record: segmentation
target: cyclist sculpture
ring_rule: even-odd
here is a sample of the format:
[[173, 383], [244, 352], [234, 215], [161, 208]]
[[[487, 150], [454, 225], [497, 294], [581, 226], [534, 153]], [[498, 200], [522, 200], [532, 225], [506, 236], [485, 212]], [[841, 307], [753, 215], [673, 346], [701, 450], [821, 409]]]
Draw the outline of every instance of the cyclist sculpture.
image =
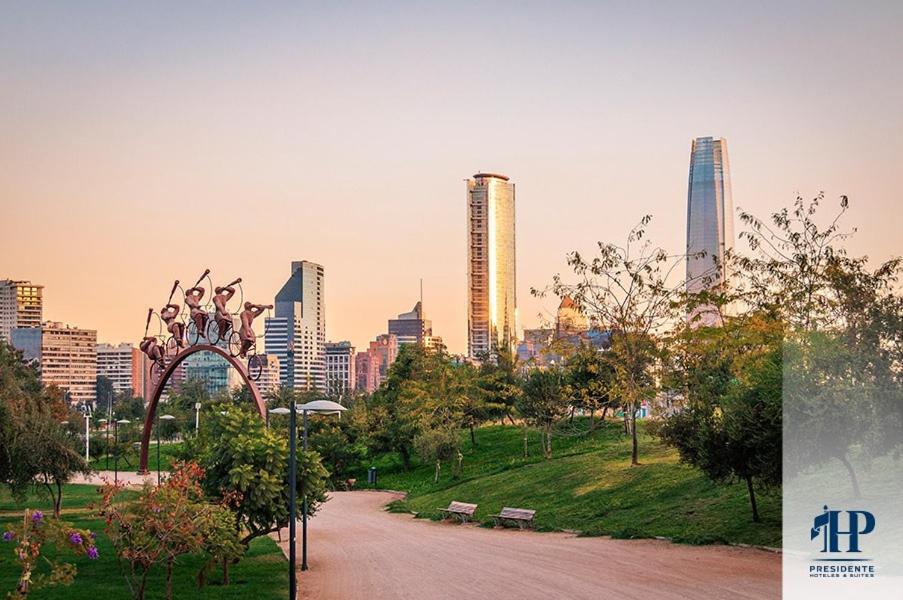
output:
[[240, 314], [241, 322], [241, 326], [239, 330], [239, 334], [241, 341], [240, 350], [238, 354], [241, 358], [245, 358], [249, 350], [256, 345], [256, 335], [253, 329], [253, 320], [268, 309], [272, 309], [274, 305], [261, 305], [245, 302], [244, 306], [245, 310]]
[[206, 292], [204, 288], [200, 286], [201, 281], [209, 274], [210, 270], [208, 268], [194, 286], [185, 291], [185, 302], [190, 310], [190, 317], [194, 324], [196, 333], [202, 337], [206, 337], [206, 326], [208, 318], [207, 310], [200, 304]]
[[233, 286], [242, 282], [241, 277], [224, 286], [216, 287], [213, 302], [215, 306], [215, 321], [218, 327], [218, 331], [215, 340], [212, 335], [208, 335], [208, 341], [212, 343], [227, 339], [227, 335], [232, 325], [232, 315], [227, 306], [228, 301], [233, 297], [236, 291]]

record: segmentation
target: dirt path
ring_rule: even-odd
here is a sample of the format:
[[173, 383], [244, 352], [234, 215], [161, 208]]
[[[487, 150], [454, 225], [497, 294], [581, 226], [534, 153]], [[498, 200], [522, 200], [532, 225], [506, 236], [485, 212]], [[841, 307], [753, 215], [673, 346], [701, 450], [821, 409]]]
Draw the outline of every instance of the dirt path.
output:
[[[143, 484], [146, 479], [156, 483], [157, 476], [156, 471], [144, 475], [140, 475], [133, 471], [118, 471], [118, 480], [122, 481], [131, 486], [139, 486]], [[69, 482], [75, 484], [92, 484], [101, 485], [105, 479], [112, 482], [116, 473], [113, 471], [98, 471], [87, 477], [80, 475], [76, 476]]]
[[387, 513], [381, 507], [396, 496], [381, 492], [336, 492], [309, 525], [309, 571], [299, 574], [300, 597], [306, 600], [427, 600], [456, 599], [528, 600], [617, 598], [622, 599], [778, 599], [781, 592], [781, 556], [756, 550], [720, 546], [698, 547], [643, 540], [635, 541], [577, 537], [569, 534], [487, 529], [414, 519], [408, 515]]

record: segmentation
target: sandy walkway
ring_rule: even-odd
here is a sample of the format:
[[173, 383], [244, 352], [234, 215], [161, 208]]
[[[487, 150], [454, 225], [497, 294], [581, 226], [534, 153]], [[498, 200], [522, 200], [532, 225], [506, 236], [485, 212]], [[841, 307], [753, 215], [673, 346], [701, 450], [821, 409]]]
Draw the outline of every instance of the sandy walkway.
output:
[[408, 515], [386, 513], [381, 507], [394, 497], [387, 492], [336, 492], [309, 526], [309, 571], [298, 575], [302, 598], [309, 600], [386, 600], [490, 599], [494, 600], [563, 599], [743, 599], [780, 598], [781, 586], [781, 556], [769, 552], [720, 546], [696, 547], [644, 540], [633, 541], [577, 537], [562, 533], [540, 533], [490, 529], [413, 519]]
[[[142, 485], [145, 480], [150, 480], [155, 484], [157, 479], [157, 473], [154, 471], [146, 475], [140, 475], [133, 471], [118, 471], [118, 480], [129, 485]], [[94, 473], [88, 477], [78, 475], [71, 480], [70, 483], [77, 484], [91, 484], [102, 485], [104, 478], [112, 482], [115, 474], [111, 469], [111, 471], [99, 471]]]

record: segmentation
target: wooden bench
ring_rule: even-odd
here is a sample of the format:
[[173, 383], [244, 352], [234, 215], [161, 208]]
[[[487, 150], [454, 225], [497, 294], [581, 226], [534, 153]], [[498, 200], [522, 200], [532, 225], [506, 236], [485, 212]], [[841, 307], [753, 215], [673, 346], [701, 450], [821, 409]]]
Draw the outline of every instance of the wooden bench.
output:
[[440, 512], [444, 513], [445, 517], [454, 516], [460, 519], [462, 523], [466, 522], [473, 517], [478, 505], [461, 502], [452, 501], [447, 508], [438, 508]]
[[491, 515], [495, 520], [497, 525], [502, 524], [507, 521], [510, 522], [516, 522], [521, 529], [528, 527], [532, 527], [536, 510], [514, 508], [508, 507], [504, 507], [498, 515]]

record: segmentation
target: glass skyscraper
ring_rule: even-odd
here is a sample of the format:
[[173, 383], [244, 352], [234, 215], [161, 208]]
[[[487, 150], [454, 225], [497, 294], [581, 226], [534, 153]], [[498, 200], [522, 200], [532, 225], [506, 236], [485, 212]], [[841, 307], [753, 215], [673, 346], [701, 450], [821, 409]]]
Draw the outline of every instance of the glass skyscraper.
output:
[[468, 356], [475, 358], [488, 355], [502, 344], [511, 349], [515, 347], [517, 325], [515, 243], [515, 187], [505, 175], [479, 173], [467, 180], [468, 273]]
[[[725, 281], [724, 259], [727, 251], [733, 247], [733, 212], [727, 144], [724, 138], [700, 137], [692, 142], [690, 158], [687, 213], [687, 238], [686, 287], [688, 292], [697, 293], [720, 285]], [[718, 316], [703, 314], [701, 321], [713, 325]], [[702, 307], [694, 314], [711, 312]]]

